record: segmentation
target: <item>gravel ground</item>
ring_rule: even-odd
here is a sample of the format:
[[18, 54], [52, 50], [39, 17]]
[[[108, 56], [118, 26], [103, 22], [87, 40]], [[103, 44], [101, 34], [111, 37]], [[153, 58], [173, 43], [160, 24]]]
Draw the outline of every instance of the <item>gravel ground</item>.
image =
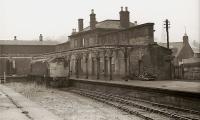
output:
[[132, 115], [128, 115], [128, 114], [110, 106], [82, 96], [68, 92], [50, 88], [46, 88], [43, 86], [39, 86], [33, 83], [18, 83], [12, 82], [14, 83], [7, 83], [6, 85], [11, 88], [20, 93], [28, 98], [33, 101], [57, 115], [65, 120], [139, 120], [141, 119]]

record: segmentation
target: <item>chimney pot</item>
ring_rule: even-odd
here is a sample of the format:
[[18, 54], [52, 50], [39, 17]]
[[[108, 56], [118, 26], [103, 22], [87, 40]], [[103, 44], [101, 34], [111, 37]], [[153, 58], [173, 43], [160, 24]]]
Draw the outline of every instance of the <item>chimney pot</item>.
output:
[[42, 34], [40, 34], [39, 39], [39, 41], [43, 41], [43, 37]]
[[14, 40], [17, 40], [17, 36], [14, 36]]
[[121, 11], [123, 11], [123, 7], [121, 7]]
[[135, 25], [137, 25], [137, 21], [134, 21]]
[[76, 33], [76, 29], [72, 29], [72, 35]]
[[94, 14], [94, 9], [93, 10], [92, 8], [91, 13]]
[[128, 11], [128, 7], [125, 7], [125, 11]]

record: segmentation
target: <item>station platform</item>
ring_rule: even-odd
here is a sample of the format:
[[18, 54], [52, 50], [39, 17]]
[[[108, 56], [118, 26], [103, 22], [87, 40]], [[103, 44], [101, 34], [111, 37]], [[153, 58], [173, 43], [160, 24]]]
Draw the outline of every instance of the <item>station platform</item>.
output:
[[188, 109], [199, 111], [200, 111], [200, 82], [196, 81], [191, 81], [163, 80], [146, 81], [136, 80], [127, 80], [129, 81], [121, 80], [100, 80], [102, 79], [94, 80], [76, 78], [72, 78], [70, 77], [68, 84], [70, 87], [78, 89], [86, 89], [86, 90], [99, 92], [107, 94], [114, 94], [125, 97], [136, 98], [136, 99], [149, 101], [155, 103], [162, 104], [166, 106], [171, 106], [179, 108]]
[[60, 120], [62, 119], [58, 117], [53, 114], [40, 106], [37, 104], [36, 104], [23, 96], [21, 94], [17, 93], [11, 89], [1, 84], [0, 85], [0, 120]]
[[108, 80], [96, 79], [90, 80], [92, 79], [88, 79], [76, 78], [74, 77], [69, 79], [77, 80], [81, 80], [85, 81], [96, 82], [112, 84], [128, 86], [138, 87], [142, 87], [155, 89], [164, 90], [174, 91], [181, 92], [191, 93], [198, 94], [200, 95], [200, 81], [192, 81], [186, 80], [182, 81], [178, 80], [157, 80], [151, 81], [133, 80], [127, 80], [129, 81], [121, 80]]

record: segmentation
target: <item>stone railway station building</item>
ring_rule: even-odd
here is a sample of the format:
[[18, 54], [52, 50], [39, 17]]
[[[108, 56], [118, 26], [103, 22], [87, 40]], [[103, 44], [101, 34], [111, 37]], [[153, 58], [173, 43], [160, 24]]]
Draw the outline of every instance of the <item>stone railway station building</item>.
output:
[[[92, 9], [90, 16], [90, 25], [84, 28], [83, 19], [78, 19], [78, 32], [74, 28], [67, 42], [60, 44], [56, 45], [56, 52], [43, 54], [40, 56], [36, 56], [35, 63], [33, 59], [33, 70], [41, 66], [41, 61], [45, 61], [48, 63], [47, 70], [43, 70], [45, 76], [54, 76], [61, 77], [62, 75], [70, 77], [73, 76], [79, 78], [111, 79], [124, 79], [128, 77], [132, 79], [136, 79], [139, 74], [146, 72], [150, 74], [156, 75], [158, 79], [170, 79], [170, 72], [171, 50], [164, 47], [158, 45], [154, 40], [154, 23], [147, 23], [138, 25], [135, 21], [133, 24], [130, 20], [128, 8], [126, 7], [124, 11], [122, 7], [119, 13], [119, 20], [105, 20], [98, 23], [96, 19], [96, 15]], [[33, 76], [39, 74], [37, 70], [32, 72]], [[37, 57], [41, 58], [43, 59], [37, 59]]]
[[10, 56], [30, 57], [29, 61], [25, 66], [23, 58], [16, 66], [20, 66], [22, 70], [17, 70], [16, 74], [28, 74], [34, 76], [63, 77], [71, 77], [84, 78], [93, 79], [91, 78], [100, 79], [137, 79], [138, 75], [144, 73], [144, 72], [155, 75], [159, 79], [170, 79], [170, 75], [171, 57], [172, 52], [171, 50], [161, 46], [154, 42], [154, 23], [137, 24], [137, 22], [130, 22], [129, 10], [126, 6], [124, 11], [122, 7], [119, 13], [119, 20], [110, 20], [110, 19], [99, 22], [98, 23], [96, 19], [96, 15], [92, 9], [90, 16], [90, 24], [88, 27], [84, 27], [84, 19], [78, 19], [78, 32], [74, 28], [67, 42], [60, 44], [45, 44], [23, 45], [13, 46], [9, 49], [19, 49], [19, 51], [12, 50], [5, 54], [7, 47], [1, 45], [0, 54], [1, 52], [1, 66], [5, 67], [2, 67], [0, 72], [6, 71], [8, 73], [9, 65], [5, 64], [5, 60], [10, 60]]

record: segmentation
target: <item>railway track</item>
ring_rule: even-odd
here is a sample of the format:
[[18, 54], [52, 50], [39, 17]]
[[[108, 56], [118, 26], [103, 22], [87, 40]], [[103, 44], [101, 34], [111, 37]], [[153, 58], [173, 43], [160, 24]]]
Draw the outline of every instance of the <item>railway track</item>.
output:
[[103, 92], [98, 92], [81, 89], [71, 89], [70, 91], [74, 93], [75, 93], [88, 97], [115, 107], [130, 114], [132, 114], [145, 120], [200, 120], [200, 112], [198, 111], [197, 111], [169, 106], [161, 104], [151, 102], [143, 100], [128, 96], [129, 97], [124, 97], [119, 95], [107, 94], [101, 93]]

